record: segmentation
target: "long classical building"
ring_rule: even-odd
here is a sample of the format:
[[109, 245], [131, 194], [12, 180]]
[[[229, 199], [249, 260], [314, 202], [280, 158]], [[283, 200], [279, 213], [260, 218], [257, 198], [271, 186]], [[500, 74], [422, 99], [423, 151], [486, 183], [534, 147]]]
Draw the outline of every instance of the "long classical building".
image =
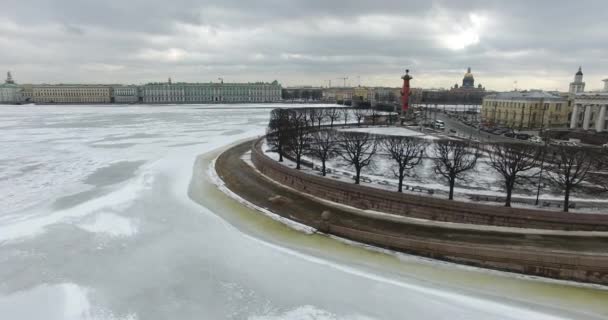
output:
[[140, 96], [139, 89], [137, 86], [131, 85], [126, 86], [124, 85], [113, 85], [112, 88], [112, 102], [119, 104], [130, 104], [137, 103], [141, 101]]
[[569, 111], [567, 98], [554, 93], [539, 91], [513, 91], [494, 94], [484, 97], [481, 112], [482, 118], [485, 123], [489, 125], [500, 125], [509, 127], [522, 129], [541, 128], [566, 126], [569, 120]]
[[32, 99], [34, 103], [53, 104], [61, 103], [62, 104], [73, 104], [98, 103], [102, 104], [111, 103], [111, 87], [106, 85], [84, 85], [61, 84], [57, 85], [32, 85]]
[[47, 84], [32, 84], [16, 85], [9, 71], [6, 82], [0, 85], [0, 103], [9, 104], [29, 103], [50, 104], [128, 104], [141, 103], [160, 104], [164, 103], [173, 104], [204, 103], [260, 103], [277, 102], [282, 100], [282, 89], [280, 84], [276, 81], [269, 83], [260, 82], [252, 83], [185, 83], [174, 83], [170, 80], [164, 83], [151, 83], [139, 86], [133, 85], [104, 85], [74, 84], [59, 84], [55, 85]]
[[281, 87], [277, 81], [270, 83], [183, 83], [173, 83], [170, 78], [167, 83], [152, 83], [145, 85], [140, 88], [143, 102], [155, 104], [160, 103], [231, 103], [254, 102], [262, 103], [269, 102], [276, 102], [281, 100]]

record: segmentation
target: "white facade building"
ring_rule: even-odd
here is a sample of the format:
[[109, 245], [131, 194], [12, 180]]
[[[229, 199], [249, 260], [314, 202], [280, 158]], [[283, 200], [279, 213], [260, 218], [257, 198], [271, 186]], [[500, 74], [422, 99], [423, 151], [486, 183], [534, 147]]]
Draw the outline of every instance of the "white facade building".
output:
[[607, 116], [608, 100], [608, 89], [603, 91], [593, 92], [583, 92], [577, 93], [574, 100], [570, 126], [571, 129], [595, 130], [597, 132], [607, 131], [608, 126], [606, 116]]
[[7, 72], [7, 78], [4, 83], [0, 85], [0, 104], [15, 104], [20, 102], [20, 89], [15, 83], [12, 77], [10, 72]]

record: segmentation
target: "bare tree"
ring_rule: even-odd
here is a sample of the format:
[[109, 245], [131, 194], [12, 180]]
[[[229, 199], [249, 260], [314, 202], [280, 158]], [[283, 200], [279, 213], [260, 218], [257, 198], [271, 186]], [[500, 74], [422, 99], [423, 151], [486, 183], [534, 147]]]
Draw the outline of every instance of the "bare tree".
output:
[[313, 122], [316, 122], [318, 128], [321, 128], [321, 123], [327, 116], [324, 108], [315, 108], [315, 112], [313, 115]]
[[372, 121], [372, 125], [376, 125], [378, 120], [380, 116], [380, 111], [375, 108], [371, 108], [368, 112], [370, 115]]
[[289, 113], [289, 130], [285, 143], [287, 151], [291, 153], [295, 157], [296, 163], [296, 169], [301, 169], [301, 158], [305, 151], [308, 147], [310, 142], [310, 133], [306, 116], [306, 112], [303, 110], [296, 110], [292, 109]]
[[329, 108], [325, 110], [327, 118], [329, 118], [330, 122], [330, 127], [333, 128], [334, 122], [335, 122], [340, 118], [341, 114], [340, 110], [337, 108]]
[[347, 125], [348, 123], [349, 118], [350, 120], [351, 109], [347, 108], [341, 108], [341, 115], [344, 120], [344, 125]]
[[367, 114], [367, 110], [362, 108], [355, 108], [351, 110], [353, 110], [353, 114], [357, 121], [357, 126], [360, 126], [362, 121], [364, 121], [364, 119]]
[[323, 120], [326, 117], [324, 109], [320, 108], [309, 108], [308, 111], [308, 115], [311, 122], [311, 125], [317, 124], [320, 129]]
[[454, 187], [457, 179], [462, 179], [466, 176], [466, 172], [472, 169], [476, 166], [477, 161], [480, 156], [480, 152], [477, 145], [467, 143], [457, 140], [440, 140], [435, 143], [434, 150], [434, 172], [448, 179], [449, 187], [449, 199], [453, 200]]
[[590, 149], [582, 147], [557, 146], [554, 151], [550, 166], [551, 173], [547, 176], [564, 191], [563, 211], [568, 213], [570, 204], [569, 201], [571, 192], [587, 179], [588, 175], [594, 164], [594, 157], [598, 155]]
[[285, 146], [289, 130], [289, 109], [275, 109], [271, 111], [269, 123], [267, 130], [267, 140], [269, 144], [273, 149], [273, 150], [279, 154], [279, 162], [283, 162], [283, 157], [285, 150]]
[[320, 130], [312, 133], [311, 144], [309, 151], [310, 155], [314, 158], [319, 160], [322, 164], [322, 175], [326, 177], [326, 162], [330, 159], [337, 155], [336, 147], [337, 143], [336, 140], [337, 132], [333, 130]]
[[488, 154], [489, 158], [489, 165], [500, 174], [503, 180], [507, 196], [506, 195], [505, 207], [511, 207], [511, 200], [513, 188], [516, 184], [520, 184], [524, 181], [531, 177], [525, 175], [526, 172], [537, 167], [539, 161], [540, 149], [535, 145], [520, 143], [496, 143], [489, 146]]
[[361, 171], [364, 168], [372, 164], [372, 159], [376, 153], [377, 145], [375, 138], [368, 133], [354, 132], [341, 132], [339, 135], [339, 141], [338, 143], [340, 156], [350, 165], [354, 167], [356, 172], [355, 180], [355, 184], [359, 184]]
[[398, 192], [402, 192], [403, 186], [403, 181], [406, 175], [406, 170], [410, 170], [421, 163], [427, 143], [421, 139], [411, 138], [412, 137], [392, 136], [384, 139], [382, 142], [383, 147], [388, 153], [391, 159], [395, 161], [396, 163], [397, 170], [393, 170], [394, 175], [399, 179], [398, 187]]

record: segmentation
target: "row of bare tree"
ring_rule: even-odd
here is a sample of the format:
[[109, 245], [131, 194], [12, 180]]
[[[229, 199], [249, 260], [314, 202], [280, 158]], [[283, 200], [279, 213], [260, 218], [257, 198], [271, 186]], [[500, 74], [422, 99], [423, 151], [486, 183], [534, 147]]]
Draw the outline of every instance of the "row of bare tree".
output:
[[[525, 186], [538, 179], [539, 185], [544, 180], [551, 182], [564, 192], [563, 210], [567, 212], [570, 207], [570, 193], [583, 185], [592, 186], [597, 190], [608, 190], [608, 176], [601, 174], [605, 169], [606, 153], [598, 149], [562, 146], [556, 147], [547, 147], [524, 143], [497, 143], [480, 145], [471, 141], [451, 140], [438, 140], [431, 143], [427, 140], [412, 137], [394, 136], [379, 136], [366, 133], [337, 131], [333, 129], [334, 122], [346, 112], [356, 114], [357, 110], [334, 108], [323, 109], [317, 108], [303, 108], [301, 109], [277, 109], [272, 111], [267, 137], [269, 144], [279, 155], [279, 161], [283, 161], [283, 156], [287, 155], [295, 161], [297, 169], [301, 169], [303, 155], [307, 155], [321, 162], [322, 175], [326, 175], [328, 161], [334, 158], [341, 158], [356, 171], [354, 178], [356, 184], [360, 183], [362, 171], [371, 165], [376, 157], [384, 157], [393, 160], [393, 174], [398, 180], [398, 191], [402, 192], [404, 179], [426, 158], [432, 161], [434, 172], [445, 179], [449, 187], [449, 200], [453, 199], [456, 182], [470, 178], [480, 159], [487, 156], [487, 163], [501, 178], [506, 194], [505, 206], [510, 207], [513, 189], [518, 185]], [[326, 116], [329, 125], [322, 128]]]

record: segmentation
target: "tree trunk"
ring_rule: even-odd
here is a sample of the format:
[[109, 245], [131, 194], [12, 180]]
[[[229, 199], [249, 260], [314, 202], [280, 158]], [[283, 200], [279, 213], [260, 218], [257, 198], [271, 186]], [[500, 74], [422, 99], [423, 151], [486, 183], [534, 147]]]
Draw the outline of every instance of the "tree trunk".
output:
[[322, 160], [322, 175], [325, 176], [326, 176], [326, 164], [325, 160]]
[[279, 156], [279, 162], [283, 162], [283, 154], [281, 149], [279, 147], [279, 152], [278, 150]]
[[300, 158], [301, 158], [300, 155], [296, 155], [296, 169], [299, 170], [300, 170], [301, 167], [300, 164], [301, 163]]
[[356, 168], [356, 171], [355, 184], [360, 184], [360, 174], [361, 170], [360, 168]]
[[404, 174], [404, 170], [405, 169], [401, 168], [399, 170], [399, 175], [398, 180], [399, 178], [398, 188], [398, 192], [402, 193], [403, 187]]
[[565, 191], [564, 204], [563, 211], [565, 212], [569, 212], [569, 204], [570, 190], [570, 186], [566, 186]]
[[456, 178], [450, 178], [449, 181], [449, 200], [453, 200], [454, 191], [455, 179]]
[[512, 181], [510, 181], [505, 184], [507, 196], [506, 194], [505, 208], [506, 207], [511, 207], [512, 189], [513, 191], [514, 184]]

